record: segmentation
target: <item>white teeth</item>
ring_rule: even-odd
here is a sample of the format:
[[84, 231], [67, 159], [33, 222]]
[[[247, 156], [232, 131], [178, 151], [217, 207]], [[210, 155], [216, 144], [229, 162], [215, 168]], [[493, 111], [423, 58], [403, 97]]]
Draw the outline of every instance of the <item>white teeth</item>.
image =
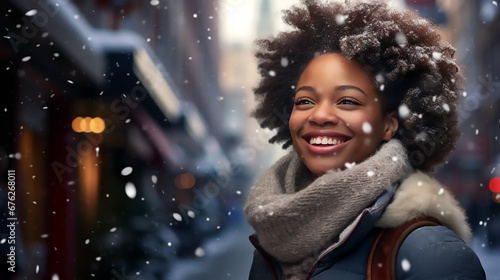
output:
[[344, 141], [327, 137], [314, 137], [309, 140], [310, 144], [333, 145], [335, 145], [343, 143]]

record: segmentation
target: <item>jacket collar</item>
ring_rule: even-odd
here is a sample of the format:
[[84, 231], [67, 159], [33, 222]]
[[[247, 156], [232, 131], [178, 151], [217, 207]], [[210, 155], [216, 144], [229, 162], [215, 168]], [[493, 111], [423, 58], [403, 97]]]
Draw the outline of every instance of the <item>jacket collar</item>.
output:
[[434, 218], [453, 231], [466, 242], [470, 241], [472, 234], [466, 218], [465, 212], [460, 206], [451, 193], [435, 179], [422, 172], [417, 171], [403, 181], [394, 196], [394, 200], [387, 206], [387, 208], [376, 224], [377, 227], [388, 228], [393, 228], [398, 226], [419, 216], [429, 216]]

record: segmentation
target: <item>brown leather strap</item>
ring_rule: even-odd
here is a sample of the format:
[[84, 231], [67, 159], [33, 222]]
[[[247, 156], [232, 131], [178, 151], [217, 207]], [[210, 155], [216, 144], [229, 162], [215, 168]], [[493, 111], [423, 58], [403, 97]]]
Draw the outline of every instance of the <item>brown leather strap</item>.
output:
[[381, 231], [376, 238], [372, 246], [367, 264], [367, 279], [370, 280], [396, 280], [396, 259], [399, 248], [404, 240], [411, 232], [420, 227], [427, 226], [436, 226], [441, 224], [436, 219], [429, 217], [419, 217], [395, 228], [381, 230]]

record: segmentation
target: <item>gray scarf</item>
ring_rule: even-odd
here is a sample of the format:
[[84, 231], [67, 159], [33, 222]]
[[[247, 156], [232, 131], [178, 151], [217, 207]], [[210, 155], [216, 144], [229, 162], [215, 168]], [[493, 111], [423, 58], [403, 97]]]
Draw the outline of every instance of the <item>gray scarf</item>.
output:
[[280, 262], [285, 279], [304, 279], [309, 269], [314, 263], [318, 255], [336, 240], [341, 232], [367, 207], [371, 205], [392, 183], [405, 178], [413, 171], [409, 162], [406, 151], [400, 141], [393, 139], [386, 143], [373, 155], [361, 163], [344, 170], [331, 170], [322, 176], [313, 181], [311, 174], [294, 150], [281, 158], [263, 175], [251, 189], [244, 210], [248, 221], [254, 229], [263, 248]]

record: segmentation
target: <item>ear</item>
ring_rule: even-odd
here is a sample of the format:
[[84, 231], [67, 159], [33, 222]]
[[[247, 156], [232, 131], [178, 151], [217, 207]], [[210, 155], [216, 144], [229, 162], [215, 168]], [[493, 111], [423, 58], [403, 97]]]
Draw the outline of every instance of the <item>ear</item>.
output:
[[384, 141], [388, 141], [393, 138], [397, 131], [399, 126], [398, 117], [397, 113], [394, 111], [390, 113], [389, 113], [384, 116], [384, 135], [383, 139]]

